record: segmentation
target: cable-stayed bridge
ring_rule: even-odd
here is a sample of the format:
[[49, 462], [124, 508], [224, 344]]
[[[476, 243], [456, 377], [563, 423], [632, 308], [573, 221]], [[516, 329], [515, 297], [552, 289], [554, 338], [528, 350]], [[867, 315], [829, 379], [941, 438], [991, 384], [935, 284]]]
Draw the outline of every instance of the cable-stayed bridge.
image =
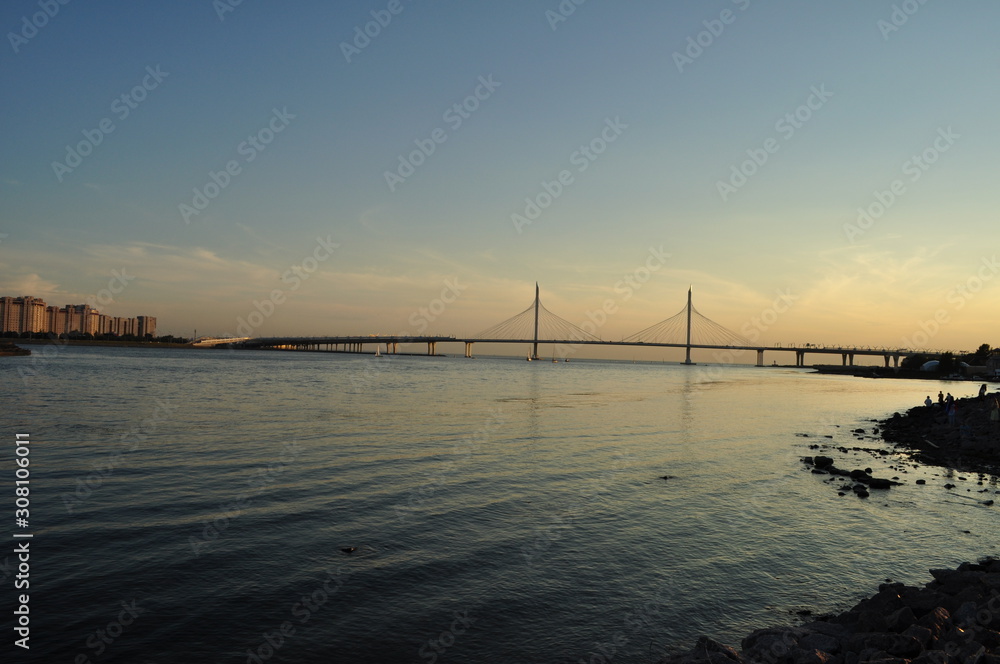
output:
[[437, 343], [464, 343], [466, 357], [471, 357], [474, 343], [507, 344], [527, 344], [530, 349], [526, 359], [539, 360], [538, 344], [554, 344], [554, 355], [565, 358], [584, 345], [617, 346], [685, 349], [685, 364], [692, 364], [691, 349], [727, 350], [730, 354], [716, 354], [715, 362], [732, 362], [744, 351], [756, 351], [756, 366], [764, 366], [764, 353], [774, 351], [795, 352], [795, 366], [805, 366], [805, 353], [840, 354], [843, 366], [853, 365], [855, 356], [882, 356], [886, 367], [899, 365], [900, 358], [916, 354], [935, 355], [940, 353], [917, 349], [856, 346], [781, 345], [765, 346], [756, 344], [706, 317], [693, 308], [691, 288], [685, 307], [675, 315], [619, 341], [603, 340], [596, 334], [599, 323], [592, 320], [575, 325], [548, 310], [540, 302], [539, 289], [536, 283], [535, 299], [527, 309], [470, 337], [401, 335], [338, 336], [322, 337], [279, 337], [251, 338], [236, 342], [224, 340], [229, 347], [250, 349], [323, 350], [334, 352], [365, 353], [365, 348], [374, 345], [378, 355], [384, 345], [386, 355], [398, 354], [400, 344], [427, 343], [427, 355], [437, 355]]

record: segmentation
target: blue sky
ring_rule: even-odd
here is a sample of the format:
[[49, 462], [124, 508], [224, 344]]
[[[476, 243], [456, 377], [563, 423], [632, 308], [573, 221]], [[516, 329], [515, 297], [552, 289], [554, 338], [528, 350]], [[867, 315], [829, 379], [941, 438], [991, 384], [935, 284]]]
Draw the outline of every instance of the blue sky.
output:
[[[0, 181], [0, 293], [42, 296], [54, 304], [83, 302], [123, 269], [136, 278], [104, 310], [115, 315], [155, 314], [163, 332], [228, 333], [277, 290], [281, 297], [254, 335], [410, 332], [451, 281], [462, 287], [425, 331], [470, 335], [526, 308], [539, 281], [546, 307], [577, 324], [610, 299], [616, 309], [597, 334], [615, 340], [678, 312], [692, 283], [699, 311], [736, 331], [769, 310], [780, 291], [796, 299], [761, 332], [761, 341], [900, 345], [939, 316], [926, 347], [963, 349], [998, 340], [995, 160], [1000, 136], [995, 130], [1000, 50], [994, 35], [1000, 7], [990, 2], [677, 2], [428, 2], [269, 3], [247, 0], [219, 15], [223, 1], [69, 3], [42, 21], [45, 3], [16, 1], [0, 7], [3, 152]], [[615, 285], [647, 264], [651, 248], [670, 255], [628, 297]], [[511, 215], [526, 215], [526, 199], [543, 202], [561, 173], [569, 178], [553, 201], [518, 232]], [[435, 148], [392, 189], [385, 178], [419, 146]], [[392, 18], [355, 51], [343, 47], [379, 18]], [[92, 139], [101, 138], [71, 171], [66, 150]], [[216, 194], [194, 215], [195, 190]], [[317, 261], [318, 238], [340, 246]], [[858, 207], [885, 211], [858, 225]], [[935, 162], [915, 166], [912, 157], [925, 155]], [[593, 160], [580, 151], [596, 140]]]

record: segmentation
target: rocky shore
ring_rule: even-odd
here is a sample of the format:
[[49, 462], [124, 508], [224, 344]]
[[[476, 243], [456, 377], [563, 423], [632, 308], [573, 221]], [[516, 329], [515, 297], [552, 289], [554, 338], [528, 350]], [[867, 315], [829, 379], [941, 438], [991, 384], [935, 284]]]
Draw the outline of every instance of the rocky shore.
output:
[[878, 593], [838, 616], [828, 616], [800, 626], [784, 626], [756, 630], [742, 639], [739, 650], [703, 636], [689, 652], [667, 656], [660, 664], [1000, 664], [1000, 559], [983, 559], [976, 563], [963, 563], [955, 569], [930, 569], [931, 580], [920, 588], [898, 583], [880, 584]]
[[[920, 588], [886, 581], [875, 594], [840, 615], [824, 617], [802, 625], [758, 629], [742, 639], [739, 650], [702, 636], [690, 651], [665, 657], [660, 664], [1000, 664], [1000, 560], [987, 558], [975, 563], [963, 563], [955, 569], [931, 569], [932, 580]], [[955, 418], [950, 420], [943, 405], [917, 406], [903, 414], [895, 413], [870, 431], [855, 429], [851, 432], [857, 440], [885, 440], [912, 462], [943, 467], [964, 473], [978, 473], [981, 486], [988, 475], [1000, 475], [1000, 423], [990, 419], [996, 393], [982, 398], [959, 398]], [[830, 476], [826, 481], [841, 485], [838, 493], [867, 498], [871, 489], [884, 490], [902, 484], [900, 474], [887, 478], [874, 477], [871, 467], [847, 469], [838, 467], [833, 457], [818, 454], [801, 459], [814, 474]], [[841, 446], [831, 442], [809, 445], [818, 452], [869, 455], [895, 463], [887, 468], [901, 474], [907, 473], [906, 466], [891, 449]], [[992, 507], [994, 500], [984, 500], [981, 504]], [[956, 489], [955, 484], [944, 484], [946, 490]]]
[[921, 463], [943, 466], [962, 471], [1000, 475], [1000, 422], [991, 422], [990, 412], [997, 397], [994, 393], [982, 398], [974, 397], [957, 399], [957, 414], [954, 422], [950, 422], [943, 405], [919, 406], [911, 409], [904, 415], [897, 413], [880, 423], [882, 439], [896, 446], [909, 451], [914, 460]]

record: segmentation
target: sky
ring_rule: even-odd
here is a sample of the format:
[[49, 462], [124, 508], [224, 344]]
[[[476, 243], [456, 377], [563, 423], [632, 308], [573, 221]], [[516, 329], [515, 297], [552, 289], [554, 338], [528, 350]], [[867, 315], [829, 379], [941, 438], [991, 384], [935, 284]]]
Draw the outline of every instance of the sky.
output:
[[807, 343], [970, 350], [985, 342], [1000, 345], [996, 168], [1000, 5], [989, 0], [825, 3], [759, 0], [466, 2], [417, 0], [269, 3], [258, 0], [99, 3], [11, 0], [0, 5], [0, 79], [4, 102], [0, 106], [0, 295], [32, 295], [60, 305], [96, 300], [105, 314], [157, 316], [159, 333], [226, 335], [247, 324], [252, 336], [378, 334], [473, 335], [529, 307], [538, 281], [545, 307], [577, 326], [589, 320], [603, 339], [620, 339], [680, 312], [692, 285], [696, 309], [715, 322], [767, 344]]

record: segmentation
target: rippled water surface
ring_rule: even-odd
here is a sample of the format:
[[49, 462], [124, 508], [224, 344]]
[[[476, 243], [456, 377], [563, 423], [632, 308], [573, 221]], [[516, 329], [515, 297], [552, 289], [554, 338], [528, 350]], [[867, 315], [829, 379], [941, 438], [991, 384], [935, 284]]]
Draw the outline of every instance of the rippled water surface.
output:
[[[846, 608], [886, 579], [926, 582], [926, 569], [998, 552], [994, 511], [976, 505], [976, 476], [969, 476], [958, 496], [946, 496], [940, 469], [908, 469], [904, 485], [866, 500], [843, 497], [798, 462], [812, 444], [881, 447], [878, 441], [857, 442], [849, 430], [916, 404], [942, 387], [939, 383], [822, 376], [791, 369], [517, 360], [67, 347], [41, 361], [0, 357], [5, 471], [12, 481], [14, 432], [31, 434], [31, 575], [32, 655], [41, 661], [208, 662], [574, 662], [612, 655], [615, 662], [640, 662], [706, 634], [732, 642], [754, 627], [795, 620], [794, 611], [826, 612]], [[861, 452], [856, 461], [888, 476], [887, 462]], [[977, 385], [949, 385], [957, 396], [973, 394]], [[39, 375], [23, 381], [16, 369], [32, 366]]]

